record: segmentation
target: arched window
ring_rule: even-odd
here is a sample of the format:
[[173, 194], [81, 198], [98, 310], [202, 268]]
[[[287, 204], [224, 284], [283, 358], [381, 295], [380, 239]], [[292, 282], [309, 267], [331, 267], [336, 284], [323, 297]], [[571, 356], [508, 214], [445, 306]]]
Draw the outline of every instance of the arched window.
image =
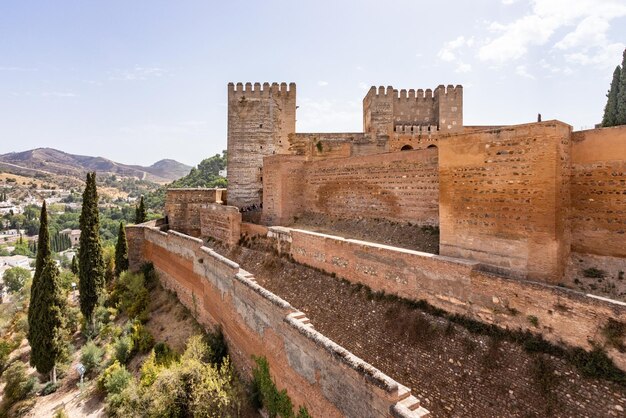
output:
[[405, 151], [414, 149], [412, 147], [412, 146], [407, 144], [407, 145], [402, 146], [401, 151]]
[[427, 147], [428, 148], [430, 149], [433, 148], [437, 149], [438, 147], [436, 145], [432, 144]]

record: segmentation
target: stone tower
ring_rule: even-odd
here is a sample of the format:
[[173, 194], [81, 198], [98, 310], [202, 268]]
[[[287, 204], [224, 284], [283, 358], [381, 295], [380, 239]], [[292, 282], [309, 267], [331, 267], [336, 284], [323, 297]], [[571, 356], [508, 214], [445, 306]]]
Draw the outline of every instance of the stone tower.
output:
[[460, 130], [463, 125], [463, 91], [462, 86], [440, 85], [434, 91], [430, 89], [407, 90], [403, 89], [399, 91], [390, 86], [377, 88], [372, 86], [363, 101], [363, 108], [364, 132], [373, 136], [384, 135], [392, 136], [396, 126], [408, 125], [413, 126], [433, 127], [437, 132], [454, 132]]
[[295, 83], [265, 84], [255, 83], [238, 84], [228, 83], [228, 164], [227, 168], [228, 184], [228, 201], [231, 206], [244, 207], [262, 202], [262, 177], [263, 157], [275, 154], [287, 154], [289, 147], [289, 135], [295, 133], [296, 91]]

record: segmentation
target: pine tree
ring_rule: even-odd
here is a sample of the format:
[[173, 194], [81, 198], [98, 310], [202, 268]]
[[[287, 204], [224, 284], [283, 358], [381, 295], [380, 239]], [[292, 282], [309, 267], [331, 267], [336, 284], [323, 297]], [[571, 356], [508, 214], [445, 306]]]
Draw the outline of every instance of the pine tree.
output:
[[621, 73], [621, 69], [619, 64], [615, 69], [609, 91], [608, 90], [607, 97], [607, 101], [602, 122], [602, 126], [605, 127], [615, 126], [617, 123], [617, 118], [618, 96]]
[[615, 125], [626, 125], [626, 48], [623, 53], [623, 58], [618, 91], [617, 94], [616, 117], [616, 121]]
[[35, 367], [39, 373], [50, 373], [52, 382], [56, 384], [56, 365], [65, 353], [64, 313], [66, 304], [60, 284], [59, 271], [51, 256], [50, 244], [46, 206], [44, 201], [41, 211], [38, 248], [35, 273], [32, 284], [28, 314], [28, 340], [31, 347], [30, 364]]
[[129, 263], [128, 258], [128, 248], [125, 231], [125, 228], [122, 222], [120, 222], [118, 237], [115, 250], [115, 274], [118, 278], [122, 272], [128, 270]]
[[81, 233], [79, 244], [80, 248], [79, 255], [79, 291], [80, 307], [87, 324], [94, 328], [94, 321], [93, 312], [104, 287], [105, 283], [105, 268], [99, 234], [100, 225], [99, 223], [98, 200], [95, 176], [95, 172], [87, 174], [86, 186], [83, 195], [82, 211], [79, 221]]
[[137, 224], [144, 223], [146, 220], [146, 211], [144, 202], [144, 198], [145, 197], [141, 196], [139, 204], [136, 208], [135, 217], [135, 223]]
[[71, 265], [71, 271], [73, 274], [78, 276], [79, 272], [78, 264], [76, 258], [75, 254], [72, 258]]

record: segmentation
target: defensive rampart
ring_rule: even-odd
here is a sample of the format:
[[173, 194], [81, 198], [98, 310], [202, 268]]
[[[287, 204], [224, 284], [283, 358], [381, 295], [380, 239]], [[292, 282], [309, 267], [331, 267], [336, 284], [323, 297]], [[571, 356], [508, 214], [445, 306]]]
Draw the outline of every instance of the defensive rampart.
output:
[[253, 277], [236, 264], [202, 245], [202, 241], [174, 231], [164, 233], [153, 227], [140, 225], [127, 227], [131, 269], [136, 269], [144, 262], [152, 262], [164, 285], [177, 293], [179, 299], [206, 326], [221, 325], [234, 363], [248, 375], [252, 366], [252, 356], [267, 356], [275, 382], [280, 389], [285, 388], [295, 405], [305, 405], [313, 417], [379, 417], [384, 416], [407, 417], [420, 417], [428, 414], [406, 388], [317, 332], [305, 316], [287, 302], [259, 286]]
[[307, 212], [339, 217], [385, 218], [390, 220], [432, 225], [438, 224], [438, 194], [437, 149], [425, 150], [310, 161], [303, 157], [291, 156], [271, 156], [264, 159], [263, 186], [264, 190], [263, 215], [265, 224], [288, 224], [303, 213]]
[[169, 225], [172, 229], [194, 236], [200, 236], [201, 232], [201, 225], [200, 212], [202, 207], [212, 203], [222, 203], [222, 196], [227, 191], [223, 189], [181, 188], [183, 189], [168, 189], [166, 194], [165, 211]]
[[[601, 330], [606, 326], [609, 318], [626, 323], [626, 303], [608, 300], [541, 283], [499, 277], [482, 271], [478, 262], [424, 253], [405, 249], [300, 230], [280, 227], [269, 227], [268, 237], [274, 239], [278, 250], [291, 255], [298, 262], [328, 272], [355, 283], [363, 283], [375, 291], [382, 291], [413, 300], [425, 300], [432, 305], [448, 312], [461, 314], [484, 322], [496, 324], [504, 328], [528, 330], [542, 334], [546, 339], [555, 343], [564, 342], [570, 345], [591, 349], [591, 342], [603, 343], [605, 338]], [[626, 369], [626, 354], [609, 347], [609, 354], [621, 368]]]

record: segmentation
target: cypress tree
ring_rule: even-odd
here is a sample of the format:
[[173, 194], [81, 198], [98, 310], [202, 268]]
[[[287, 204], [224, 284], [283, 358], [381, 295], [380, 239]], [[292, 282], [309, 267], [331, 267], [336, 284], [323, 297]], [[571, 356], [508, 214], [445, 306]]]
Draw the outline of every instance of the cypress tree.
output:
[[122, 222], [120, 222], [118, 237], [115, 250], [115, 274], [118, 278], [122, 272], [128, 270], [129, 263], [128, 258], [128, 249], [125, 231], [125, 228]]
[[624, 49], [623, 56], [622, 65], [619, 84], [619, 88], [617, 94], [616, 117], [616, 121], [615, 125], [626, 125], [626, 49]]
[[144, 202], [144, 198], [145, 197], [141, 196], [139, 204], [136, 208], [135, 217], [135, 223], [137, 224], [144, 223], [146, 220], [146, 211]]
[[99, 234], [100, 225], [99, 221], [98, 202], [95, 173], [88, 173], [83, 199], [82, 209], [79, 221], [81, 233], [79, 243], [80, 247], [79, 256], [79, 291], [80, 307], [87, 324], [91, 324], [92, 329], [95, 327], [93, 313], [105, 284], [105, 268]]
[[617, 123], [618, 101], [618, 97], [621, 74], [621, 70], [619, 64], [615, 69], [613, 75], [612, 81], [609, 90], [607, 94], [607, 101], [602, 122], [602, 126], [605, 127], [615, 126]]
[[71, 265], [71, 271], [73, 274], [78, 276], [79, 271], [78, 266], [78, 265], [75, 254], [72, 258]]
[[28, 313], [28, 339], [31, 349], [30, 364], [35, 367], [39, 373], [50, 373], [52, 382], [56, 384], [56, 365], [64, 353], [64, 321], [63, 314], [66, 304], [60, 284], [59, 271], [51, 256], [46, 206], [44, 201], [41, 211], [38, 248], [35, 273], [31, 287], [30, 302]]

